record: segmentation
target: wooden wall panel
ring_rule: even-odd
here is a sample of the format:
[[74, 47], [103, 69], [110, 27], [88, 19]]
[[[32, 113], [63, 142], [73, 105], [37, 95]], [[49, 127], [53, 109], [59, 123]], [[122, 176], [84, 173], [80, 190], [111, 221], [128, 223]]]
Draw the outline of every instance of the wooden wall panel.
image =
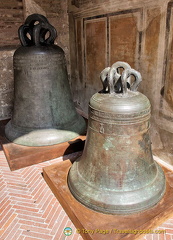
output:
[[166, 75], [165, 84], [165, 89], [164, 96], [170, 107], [173, 109], [173, 4], [171, 4], [168, 6], [167, 19], [167, 35], [166, 33], [167, 43], [166, 60], [166, 70], [165, 77]]
[[154, 67], [156, 67], [156, 65], [158, 58], [157, 56], [158, 52], [159, 37], [160, 31], [161, 12], [161, 9], [159, 8], [155, 8], [153, 9], [148, 9], [147, 12], [147, 24], [145, 42], [145, 48], [146, 52], [145, 53], [147, 57], [148, 62], [148, 66], [147, 70], [150, 72], [153, 68]]
[[104, 2], [103, 1], [105, 0], [94, 0], [95, 1], [91, 0], [72, 0], [71, 3], [71, 4], [77, 6], [75, 7], [80, 7], [84, 5], [90, 4], [94, 2], [95, 4], [97, 2], [98, 4], [98, 1]]
[[102, 87], [100, 79], [99, 80], [100, 72], [106, 67], [107, 61], [106, 55], [107, 49], [107, 43], [106, 36], [107, 38], [106, 18], [99, 18], [101, 19], [91, 20], [85, 21], [85, 57], [86, 65], [85, 63], [86, 69], [86, 84], [90, 86], [94, 91], [98, 91], [100, 86], [101, 87]]
[[77, 20], [76, 23], [76, 41], [77, 53], [77, 57], [78, 73], [79, 76], [78, 77], [80, 83], [84, 82], [83, 81], [83, 46], [82, 42], [83, 38], [82, 37], [83, 33], [82, 28], [82, 22], [81, 20]]
[[123, 61], [127, 62], [133, 67], [135, 67], [135, 63], [137, 58], [139, 46], [139, 37], [137, 25], [138, 25], [138, 16], [134, 14], [130, 13], [128, 14], [123, 14], [110, 17], [110, 51], [109, 49], [110, 57], [110, 65], [111, 65], [117, 61]]
[[[156, 109], [154, 105], [155, 101], [156, 94], [158, 95], [158, 100], [160, 97], [160, 92], [156, 93], [156, 86], [155, 81], [157, 81], [157, 67], [158, 61], [159, 41], [160, 28], [161, 20], [161, 12], [160, 8], [154, 8], [152, 9], [147, 9], [145, 13], [146, 23], [144, 35], [144, 54], [143, 58], [144, 60], [142, 63], [142, 72], [143, 81], [141, 85], [140, 90], [147, 95], [151, 102], [153, 111]], [[150, 85], [150, 91], [147, 90]]]
[[170, 49], [169, 67], [168, 74], [168, 80], [166, 84], [166, 88], [165, 95], [167, 101], [171, 106], [173, 109], [173, 40], [171, 40]]

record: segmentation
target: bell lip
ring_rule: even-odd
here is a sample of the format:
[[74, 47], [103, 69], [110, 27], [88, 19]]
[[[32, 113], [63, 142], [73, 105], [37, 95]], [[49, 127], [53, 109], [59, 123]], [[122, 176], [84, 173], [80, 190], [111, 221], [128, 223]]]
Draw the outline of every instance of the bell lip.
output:
[[[84, 135], [86, 128], [86, 124], [84, 119], [80, 116], [76, 124], [76, 121], [71, 127], [72, 129], [62, 129], [52, 128], [32, 129], [26, 128], [24, 129], [18, 126], [15, 126], [12, 122], [12, 120], [9, 121], [5, 127], [5, 134], [7, 138], [7, 139], [16, 144], [25, 146], [34, 147], [49, 146], [58, 144], [69, 141], [73, 139], [74, 139], [80, 135]], [[79, 122], [81, 127], [75, 131], [72, 130], [75, 125], [79, 126]]]
[[[119, 205], [107, 204], [105, 203], [104, 207], [98, 207], [97, 202], [98, 204], [100, 203], [94, 200], [95, 202], [94, 204], [90, 204], [90, 201], [86, 199], [86, 196], [82, 197], [81, 198], [82, 194], [78, 191], [75, 191], [72, 186], [74, 186], [73, 182], [70, 178], [70, 171], [72, 167], [70, 168], [67, 179], [68, 186], [70, 191], [74, 197], [75, 199], [88, 208], [97, 212], [104, 213], [102, 214], [121, 215], [128, 215], [137, 213], [148, 210], [158, 204], [159, 202], [163, 197], [166, 191], [166, 182], [164, 173], [161, 167], [156, 163], [157, 171], [158, 169], [157, 174], [158, 173], [154, 182], [157, 184], [158, 182], [157, 177], [159, 177], [160, 176], [162, 181], [160, 187], [159, 191], [156, 192], [154, 196], [152, 196], [144, 201], [139, 202], [135, 204], [123, 205]], [[141, 189], [139, 189], [135, 191], [138, 192], [141, 191]], [[142, 187], [142, 191], [142, 192], [145, 191]], [[134, 192], [134, 191], [129, 191], [129, 193]], [[146, 189], [148, 185], [144, 187]]]

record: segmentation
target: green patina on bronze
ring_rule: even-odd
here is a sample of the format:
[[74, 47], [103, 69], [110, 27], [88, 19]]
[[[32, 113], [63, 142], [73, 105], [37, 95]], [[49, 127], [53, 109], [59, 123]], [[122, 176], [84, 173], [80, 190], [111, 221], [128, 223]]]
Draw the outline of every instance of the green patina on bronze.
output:
[[[76, 199], [91, 209], [101, 212], [111, 214], [129, 214], [150, 208], [160, 201], [164, 194], [165, 190], [165, 176], [160, 166], [154, 162], [151, 149], [151, 144], [149, 135], [150, 103], [147, 97], [137, 91], [137, 88], [141, 80], [141, 75], [127, 64], [120, 62], [116, 62], [111, 68], [107, 68], [101, 73], [101, 77], [104, 88], [101, 92], [94, 94], [90, 100], [89, 107], [89, 115], [87, 137], [85, 147], [82, 155], [72, 166], [69, 172], [68, 179], [68, 183], [70, 190]], [[135, 81], [131, 85], [130, 80], [130, 75], [134, 75]], [[121, 76], [117, 70], [122, 67], [125, 69]]]
[[[7, 125], [5, 131], [7, 138], [15, 143], [30, 146], [42, 146], [56, 144], [70, 140], [85, 132], [86, 125], [84, 119], [77, 113], [72, 98], [67, 73], [66, 62], [64, 52], [59, 46], [53, 44], [57, 34], [55, 29], [44, 16], [37, 14], [33, 14], [28, 17], [23, 25], [19, 29], [19, 35], [22, 45], [22, 46], [18, 48], [14, 54], [13, 62], [14, 68], [14, 78], [15, 90], [13, 115], [11, 120]], [[50, 33], [48, 38], [45, 37], [48, 32]], [[31, 39], [26, 36], [30, 33]]]

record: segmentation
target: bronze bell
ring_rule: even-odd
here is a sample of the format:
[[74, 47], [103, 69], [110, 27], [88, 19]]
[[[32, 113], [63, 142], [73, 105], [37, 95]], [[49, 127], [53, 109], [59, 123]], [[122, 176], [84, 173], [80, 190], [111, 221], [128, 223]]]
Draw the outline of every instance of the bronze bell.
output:
[[[89, 105], [89, 115], [87, 137], [84, 149], [82, 156], [73, 163], [68, 175], [68, 185], [71, 192], [76, 199], [87, 207], [99, 212], [111, 214], [129, 214], [150, 208], [156, 204], [162, 198], [165, 191], [165, 177], [162, 169], [153, 159], [151, 148], [151, 144], [149, 135], [150, 103], [147, 97], [137, 91], [137, 87], [142, 79], [140, 73], [131, 68], [125, 63], [117, 62], [110, 68], [106, 68], [101, 74], [101, 79], [103, 83], [104, 89], [91, 97]], [[130, 80], [131, 75], [135, 76], [135, 80], [131, 85]], [[120, 68], [124, 68], [122, 75], [118, 72]]]
[[56, 144], [70, 140], [85, 132], [85, 121], [76, 111], [72, 98], [67, 73], [66, 62], [64, 52], [59, 46], [53, 44], [57, 34], [55, 29], [44, 16], [37, 14], [29, 15], [25, 22], [26, 23], [19, 28], [19, 36], [22, 46], [18, 48], [14, 54], [13, 62], [14, 68], [14, 83], [15, 87], [14, 92], [14, 107], [11, 121], [6, 125], [5, 132], [8, 139], [18, 144], [30, 146], [42, 146]]

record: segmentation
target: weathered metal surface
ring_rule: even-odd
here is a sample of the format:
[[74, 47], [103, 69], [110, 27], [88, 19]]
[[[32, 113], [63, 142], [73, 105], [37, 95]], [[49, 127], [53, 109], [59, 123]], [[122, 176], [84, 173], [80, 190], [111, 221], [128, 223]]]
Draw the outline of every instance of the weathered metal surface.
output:
[[[39, 146], [56, 144], [62, 142], [64, 142], [76, 137], [85, 131], [85, 122], [83, 118], [77, 114], [73, 102], [68, 81], [65, 57], [63, 51], [60, 47], [53, 44], [56, 37], [56, 31], [53, 26], [49, 24], [48, 20], [43, 15], [33, 14], [28, 17], [23, 25], [19, 29], [19, 35], [22, 45], [21, 47], [17, 49], [14, 55], [14, 76], [15, 86], [14, 109], [11, 121], [7, 125], [5, 130], [7, 138], [16, 143], [29, 146]], [[50, 33], [49, 37], [45, 38], [48, 31]], [[30, 34], [31, 38], [27, 38], [27, 34]], [[38, 21], [37, 25], [34, 24]]]
[[[73, 165], [70, 170], [68, 178], [69, 187], [75, 198], [88, 207], [99, 212], [114, 214], [128, 214], [148, 209], [154, 205], [162, 198], [165, 191], [165, 179], [163, 171], [158, 164], [154, 162], [152, 155], [150, 138], [149, 135], [150, 103], [147, 97], [136, 91], [141, 79], [141, 74], [129, 67], [131, 66], [117, 61], [111, 68], [107, 68], [101, 73], [101, 77], [104, 87], [103, 91], [97, 93], [90, 99], [89, 110], [89, 117], [87, 138], [83, 154]], [[125, 69], [121, 76], [117, 70], [120, 66]], [[135, 80], [131, 85], [130, 80], [130, 75], [135, 75]]]

